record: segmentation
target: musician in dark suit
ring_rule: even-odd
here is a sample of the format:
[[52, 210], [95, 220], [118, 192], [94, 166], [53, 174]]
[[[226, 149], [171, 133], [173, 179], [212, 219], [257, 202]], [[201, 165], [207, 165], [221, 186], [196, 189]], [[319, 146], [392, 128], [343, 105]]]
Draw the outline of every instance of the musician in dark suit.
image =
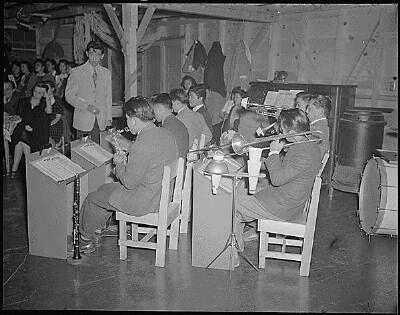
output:
[[[244, 190], [240, 190], [238, 196], [238, 214], [236, 225], [236, 230], [239, 247], [243, 248], [243, 233], [244, 223], [252, 221], [256, 219], [272, 219], [282, 221], [294, 221], [301, 220], [305, 204], [310, 195], [315, 177], [321, 165], [321, 154], [318, 144], [314, 142], [302, 143], [288, 147], [286, 154], [281, 158], [279, 154], [283, 147], [283, 143], [274, 140], [270, 145], [270, 151], [267, 159], [264, 159], [266, 168], [269, 174], [269, 178], [265, 188], [262, 188], [253, 195], [247, 195]], [[309, 120], [304, 112], [297, 108], [282, 111], [277, 122], [282, 134], [291, 134], [308, 131], [310, 130]], [[307, 140], [304, 136], [286, 137], [288, 142], [297, 142]]]
[[170, 131], [175, 137], [179, 152], [179, 156], [185, 159], [189, 149], [189, 136], [188, 131], [185, 125], [178, 119], [173, 115], [172, 110], [172, 102], [168, 93], [162, 93], [157, 95], [151, 103], [156, 120], [161, 123], [162, 127]]
[[195, 139], [200, 142], [201, 133], [205, 135], [205, 144], [208, 144], [212, 137], [212, 134], [203, 117], [200, 113], [195, 112], [188, 108], [189, 101], [187, 95], [183, 89], [173, 89], [170, 93], [172, 104], [172, 109], [176, 114], [176, 118], [180, 120], [186, 127], [188, 131], [189, 137], [189, 147], [191, 148]]
[[128, 126], [131, 133], [137, 135], [136, 141], [132, 143], [127, 158], [123, 152], [114, 154], [115, 174], [119, 182], [103, 184], [98, 190], [88, 194], [82, 206], [80, 217], [80, 229], [82, 241], [81, 248], [84, 253], [93, 252], [99, 243], [99, 238], [94, 231], [103, 227], [114, 211], [120, 211], [132, 215], [139, 216], [158, 211], [158, 207], [161, 196], [161, 185], [163, 173], [163, 167], [167, 164], [178, 158], [178, 149], [173, 135], [167, 130], [155, 126], [153, 122], [154, 116], [151, 106], [144, 97], [140, 96], [130, 99], [124, 106]]
[[[205, 86], [201, 84], [190, 88], [189, 93], [189, 105], [191, 109], [195, 112], [197, 112], [203, 115], [205, 121], [211, 132], [213, 132], [212, 120], [210, 113], [208, 112], [206, 107], [205, 106], [206, 92], [206, 88]], [[213, 133], [213, 137], [211, 141], [211, 142], [215, 142], [216, 141], [215, 134]]]

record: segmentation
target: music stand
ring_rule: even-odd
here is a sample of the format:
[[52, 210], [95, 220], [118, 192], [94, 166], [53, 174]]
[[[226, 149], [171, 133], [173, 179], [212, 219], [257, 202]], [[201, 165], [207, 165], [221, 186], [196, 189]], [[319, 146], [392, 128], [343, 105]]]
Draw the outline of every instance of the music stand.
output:
[[[238, 255], [242, 257], [257, 271], [259, 270], [257, 268], [244, 253], [240, 252], [236, 236], [235, 229], [236, 207], [236, 193], [237, 179], [244, 177], [252, 177], [254, 176], [247, 173], [230, 173], [232, 174], [225, 173], [222, 174], [217, 174], [224, 177], [228, 177], [232, 178], [232, 213], [231, 232], [224, 247], [221, 251], [206, 267], [206, 269], [210, 267], [214, 261], [218, 259], [228, 247], [231, 247], [229, 266], [229, 274], [231, 277], [232, 261], [233, 251], [233, 247], [237, 248]], [[212, 175], [213, 173], [205, 171], [202, 172], [206, 175]], [[260, 178], [265, 177], [265, 174], [260, 174], [256, 176]]]

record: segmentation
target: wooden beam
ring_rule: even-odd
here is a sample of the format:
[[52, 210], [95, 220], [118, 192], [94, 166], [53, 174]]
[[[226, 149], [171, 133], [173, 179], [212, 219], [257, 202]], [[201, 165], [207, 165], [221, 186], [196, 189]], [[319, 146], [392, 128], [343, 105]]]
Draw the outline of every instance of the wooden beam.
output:
[[254, 54], [258, 48], [260, 44], [261, 44], [265, 37], [268, 32], [266, 25], [263, 25], [256, 35], [249, 47], [251, 54]]
[[138, 46], [140, 44], [142, 39], [149, 24], [155, 10], [156, 10], [154, 7], [151, 7], [147, 8], [145, 13], [142, 19], [139, 27], [137, 31], [137, 42]]
[[124, 65], [125, 63], [125, 101], [127, 101], [132, 97], [137, 96], [137, 49], [136, 32], [138, 24], [138, 8], [137, 4], [123, 3], [122, 6], [122, 21], [124, 33], [124, 37], [126, 40], [126, 53], [124, 54], [125, 60]]
[[121, 44], [122, 49], [125, 54], [126, 51], [126, 41], [124, 35], [124, 30], [121, 25], [111, 5], [112, 4], [103, 4], [105, 10], [118, 37]]
[[219, 39], [221, 46], [223, 54], [224, 52], [225, 54], [225, 47], [226, 29], [226, 21], [224, 20], [220, 20], [219, 23]]
[[138, 3], [138, 5], [146, 7], [154, 7], [158, 9], [193, 14], [211, 16], [223, 19], [231, 19], [243, 21], [248, 21], [266, 23], [271, 23], [274, 17], [274, 13], [265, 11], [261, 8], [256, 8], [245, 5], [219, 5], [196, 3], [187, 4], [181, 3], [167, 3], [169, 4], [161, 3]]

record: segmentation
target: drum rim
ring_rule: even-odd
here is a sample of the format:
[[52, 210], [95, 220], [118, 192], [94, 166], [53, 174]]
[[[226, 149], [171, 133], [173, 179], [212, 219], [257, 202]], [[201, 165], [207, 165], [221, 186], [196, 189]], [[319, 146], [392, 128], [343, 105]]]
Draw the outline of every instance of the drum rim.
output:
[[[361, 226], [365, 233], [369, 234], [367, 235], [372, 235], [377, 229], [377, 224], [378, 218], [380, 214], [378, 209], [379, 209], [380, 204], [381, 200], [381, 193], [379, 193], [376, 211], [375, 212], [375, 219], [370, 227], [366, 226], [367, 222], [366, 221], [363, 225], [362, 215], [363, 216], [361, 203], [364, 202], [363, 197], [365, 194], [364, 190], [366, 185], [365, 186], [366, 177], [364, 176], [368, 166], [371, 161], [374, 161], [379, 175], [380, 177], [380, 172], [378, 163], [375, 158], [376, 157], [374, 157], [369, 160], [368, 161], [365, 166], [363, 172], [361, 179], [359, 193], [359, 217]], [[367, 231], [367, 228], [370, 228], [370, 231]], [[381, 223], [382, 221], [383, 217], [380, 221]], [[381, 181], [378, 182], [381, 183]]]

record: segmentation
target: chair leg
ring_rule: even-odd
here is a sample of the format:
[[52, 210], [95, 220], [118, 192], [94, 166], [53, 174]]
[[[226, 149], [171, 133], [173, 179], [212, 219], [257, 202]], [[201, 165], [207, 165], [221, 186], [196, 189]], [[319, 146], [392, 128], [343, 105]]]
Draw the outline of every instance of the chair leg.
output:
[[156, 254], [156, 259], [155, 266], [162, 267], [166, 266], [165, 265], [166, 242], [167, 232], [167, 228], [165, 227], [161, 227], [159, 226], [157, 230], [157, 235]]
[[10, 160], [9, 147], [8, 140], [4, 138], [4, 152], [6, 168], [6, 173], [9, 174], [10, 172]]
[[308, 240], [304, 239], [302, 253], [301, 257], [300, 276], [304, 276], [308, 278], [309, 274], [311, 259], [313, 243], [313, 238], [310, 239], [312, 240]]
[[266, 250], [268, 245], [268, 236], [266, 232], [262, 231], [260, 231], [259, 250], [259, 268], [265, 269]]
[[[182, 207], [181, 216], [180, 233], [184, 233], [186, 234], [188, 230], [188, 226], [190, 211], [190, 205], [191, 187], [191, 183], [189, 182], [191, 179], [189, 175], [189, 169], [186, 173], [184, 186], [184, 190], [182, 192]], [[186, 166], [189, 167], [191, 166]]]
[[169, 243], [169, 249], [177, 250], [178, 248], [179, 229], [179, 225], [180, 221], [178, 216], [172, 223], [170, 228]]
[[126, 260], [127, 258], [127, 249], [126, 242], [127, 238], [126, 227], [126, 222], [121, 220], [119, 222], [119, 238], [120, 256], [120, 260]]
[[133, 241], [138, 241], [138, 224], [131, 223], [131, 237]]

